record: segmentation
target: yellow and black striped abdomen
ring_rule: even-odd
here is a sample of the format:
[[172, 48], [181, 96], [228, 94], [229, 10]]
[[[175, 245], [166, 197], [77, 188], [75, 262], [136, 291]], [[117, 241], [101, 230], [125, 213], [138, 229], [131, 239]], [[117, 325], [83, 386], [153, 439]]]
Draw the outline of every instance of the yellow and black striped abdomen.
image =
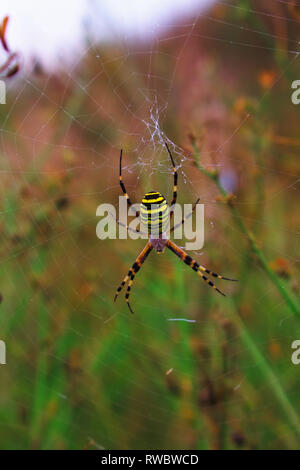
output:
[[152, 235], [157, 236], [165, 232], [168, 225], [169, 213], [169, 208], [167, 203], [164, 197], [158, 192], [151, 191], [145, 195], [142, 201], [140, 213], [141, 213], [141, 221], [143, 225], [147, 228], [148, 234]]

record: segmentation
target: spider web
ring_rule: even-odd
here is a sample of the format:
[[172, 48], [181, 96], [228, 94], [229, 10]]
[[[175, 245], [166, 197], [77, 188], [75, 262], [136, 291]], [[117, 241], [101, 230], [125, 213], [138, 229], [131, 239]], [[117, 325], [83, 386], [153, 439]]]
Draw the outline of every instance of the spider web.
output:
[[[298, 323], [246, 249], [246, 238], [235, 225], [227, 206], [218, 203], [218, 189], [194, 167], [189, 135], [194, 133], [199, 142], [202, 165], [208, 170], [219, 169], [223, 186], [238, 195], [235, 203], [245, 222], [256, 234], [269, 260], [284, 259], [294, 274], [299, 260], [299, 226], [288, 216], [277, 219], [272, 207], [293, 204], [291, 195], [299, 192], [299, 174], [295, 163], [297, 144], [294, 129], [276, 123], [265, 109], [271, 102], [278, 113], [280, 94], [286, 93], [287, 116], [298, 113], [291, 104], [288, 77], [299, 78], [299, 43], [293, 29], [299, 20], [280, 13], [286, 2], [272, 0], [272, 9], [246, 2], [216, 2], [215, 8], [163, 24], [139, 41], [118, 30], [113, 42], [100, 42], [93, 34], [87, 35], [86, 45], [75, 64], [61, 67], [56, 74], [44, 70], [42, 60], [8, 87], [7, 104], [1, 108], [0, 126], [2, 215], [1, 291], [3, 296], [0, 337], [7, 343], [7, 365], [0, 368], [3, 380], [2, 447], [75, 448], [181, 448], [237, 446], [274, 448], [279, 445], [289, 448], [297, 446], [296, 427], [298, 379], [290, 359], [290, 344], [295, 339]], [[170, 255], [160, 258], [152, 255], [137, 276], [130, 299], [136, 314], [130, 317], [121, 294], [116, 305], [112, 301], [117, 286], [142, 248], [142, 241], [96, 239], [96, 208], [101, 202], [117, 203], [120, 192], [118, 180], [119, 150], [124, 150], [124, 180], [131, 199], [137, 202], [148, 189], [157, 188], [170, 197], [172, 189], [172, 170], [164, 145], [167, 140], [179, 169], [179, 202], [194, 202], [199, 195], [206, 208], [205, 249], [190, 255], [211, 269], [240, 279], [241, 287], [222, 284], [229, 297], [224, 302], [184, 265]], [[287, 411], [270, 391], [270, 377], [262, 372], [260, 358], [251, 352], [246, 335], [253, 337], [256, 347], [267, 360], [294, 411]], [[246, 69], [262, 71], [262, 85], [250, 89], [234, 77], [239, 60]], [[257, 194], [242, 192], [248, 178], [256, 178]], [[284, 138], [276, 133], [286, 131], [288, 154], [286, 168], [282, 164]], [[278, 68], [274, 58], [285, 51], [288, 59]], [[244, 151], [244, 145], [252, 145], [252, 151]]]

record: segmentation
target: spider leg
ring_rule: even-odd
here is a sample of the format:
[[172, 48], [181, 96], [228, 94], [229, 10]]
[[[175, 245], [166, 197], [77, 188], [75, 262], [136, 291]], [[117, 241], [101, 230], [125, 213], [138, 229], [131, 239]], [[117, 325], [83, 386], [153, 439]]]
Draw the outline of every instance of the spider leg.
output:
[[218, 273], [213, 272], [201, 265], [200, 264], [199, 269], [204, 272], [205, 272], [210, 275], [219, 279], [221, 279], [231, 281], [237, 282], [238, 280], [236, 279], [228, 278], [218, 274]]
[[197, 204], [199, 203], [200, 199], [201, 198], [198, 198], [193, 207], [191, 212], [185, 217], [179, 223], [175, 225], [170, 229], [170, 233], [177, 229], [180, 226], [184, 224], [187, 219], [191, 217], [195, 209]]
[[[128, 194], [126, 190], [125, 186], [123, 182], [122, 171], [122, 158], [123, 152], [121, 148], [120, 155], [119, 172], [119, 176], [120, 186], [124, 195], [126, 198], [128, 207], [132, 207], [132, 203]], [[139, 215], [139, 211], [135, 214], [138, 216]]]
[[131, 267], [121, 283], [117, 289], [114, 299], [115, 302], [117, 298], [122, 289], [129, 279], [129, 281], [127, 291], [125, 297], [125, 299], [132, 314], [133, 312], [129, 303], [129, 299], [130, 291], [135, 275], [140, 269], [142, 265], [153, 248], [152, 243], [148, 242]]
[[[170, 209], [176, 203], [177, 197], [177, 188], [178, 174], [176, 166], [167, 142], [165, 142], [165, 145], [169, 154], [173, 168], [174, 181], [173, 186], [173, 197], [170, 205]], [[170, 219], [171, 219], [173, 215], [173, 211], [171, 211], [170, 214]]]
[[188, 255], [185, 251], [180, 248], [174, 243], [172, 241], [168, 240], [166, 246], [174, 253], [186, 264], [192, 268], [204, 281], [222, 295], [225, 296], [225, 294], [215, 286], [213, 282], [206, 276], [202, 273], [201, 269], [199, 264]]
[[[237, 282], [237, 279], [228, 278], [211, 271], [205, 267], [201, 265], [198, 265], [200, 270], [207, 273], [208, 274], [219, 279], [227, 280], [229, 281], [233, 281]], [[170, 229], [170, 233], [175, 231], [179, 226], [184, 224], [187, 219], [190, 218], [194, 211], [196, 207], [200, 200], [200, 198], [198, 198], [193, 207], [192, 210], [187, 216], [183, 218], [181, 222], [177, 224]]]

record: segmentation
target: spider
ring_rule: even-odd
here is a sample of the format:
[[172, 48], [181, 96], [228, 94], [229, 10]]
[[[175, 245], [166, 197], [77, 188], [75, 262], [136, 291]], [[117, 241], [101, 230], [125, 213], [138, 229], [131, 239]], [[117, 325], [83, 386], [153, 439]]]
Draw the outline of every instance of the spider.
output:
[[[148, 233], [150, 233], [149, 240], [144, 248], [138, 256], [121, 283], [117, 289], [114, 299], [115, 302], [119, 294], [128, 281], [128, 284], [125, 299], [131, 313], [134, 313], [129, 302], [129, 298], [131, 289], [135, 276], [150, 253], [154, 249], [158, 253], [163, 253], [166, 247], [176, 255], [186, 264], [194, 270], [205, 282], [219, 293], [224, 296], [226, 295], [214, 285], [214, 283], [205, 275], [207, 274], [216, 278], [231, 281], [236, 281], [236, 279], [231, 279], [220, 275], [199, 264], [193, 259], [182, 249], [169, 239], [166, 233], [166, 229], [168, 222], [169, 212], [169, 208], [165, 198], [162, 194], [156, 191], [150, 191], [143, 197], [139, 212], [137, 212], [137, 216], [141, 215], [141, 223], [148, 228]], [[173, 188], [173, 197], [171, 203], [171, 207], [176, 203], [177, 197], [177, 185], [178, 175], [175, 163], [167, 142], [165, 142], [166, 149], [170, 157], [173, 168], [173, 175], [174, 179]], [[122, 177], [122, 148], [120, 154], [119, 174], [120, 186], [127, 200], [128, 207], [132, 207], [132, 203], [124, 185]], [[198, 198], [192, 209], [192, 212], [187, 216], [183, 218], [181, 222], [175, 225], [170, 229], [170, 233], [174, 231], [179, 226], [184, 224], [187, 218], [191, 216], [200, 199]], [[174, 212], [170, 211], [170, 220]], [[141, 233], [139, 230], [133, 231]], [[120, 225], [122, 224], [117, 220]]]

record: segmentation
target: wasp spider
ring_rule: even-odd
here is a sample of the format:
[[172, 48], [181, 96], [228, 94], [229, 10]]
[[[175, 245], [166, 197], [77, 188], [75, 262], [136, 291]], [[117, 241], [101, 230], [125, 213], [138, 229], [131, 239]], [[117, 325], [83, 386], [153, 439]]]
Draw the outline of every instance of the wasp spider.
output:
[[[156, 191], [150, 191], [143, 197], [139, 212], [137, 216], [141, 215], [141, 222], [148, 229], [148, 233], [150, 233], [149, 240], [144, 248], [137, 258], [119, 286], [114, 297], [115, 302], [124, 285], [128, 282], [125, 299], [132, 314], [133, 311], [129, 303], [129, 298], [131, 289], [135, 276], [150, 253], [154, 249], [158, 253], [162, 253], [166, 247], [179, 257], [182, 261], [193, 269], [205, 282], [219, 293], [224, 296], [226, 295], [215, 286], [213, 282], [206, 276], [209, 275], [219, 279], [231, 281], [236, 281], [235, 279], [231, 279], [220, 275], [199, 264], [194, 260], [182, 249], [169, 239], [166, 233], [166, 229], [169, 222], [169, 207], [164, 196]], [[173, 188], [173, 197], [171, 203], [171, 207], [176, 203], [177, 197], [177, 188], [178, 172], [168, 145], [165, 141], [166, 148], [170, 157], [173, 168], [173, 175], [174, 179]], [[128, 208], [132, 203], [124, 185], [122, 177], [122, 149], [120, 155], [119, 177], [121, 188], [127, 200]], [[170, 229], [170, 233], [185, 222], [187, 218], [193, 214], [191, 213], [179, 223]], [[199, 200], [198, 198], [191, 212], [193, 212]], [[170, 210], [170, 220], [174, 211]]]

